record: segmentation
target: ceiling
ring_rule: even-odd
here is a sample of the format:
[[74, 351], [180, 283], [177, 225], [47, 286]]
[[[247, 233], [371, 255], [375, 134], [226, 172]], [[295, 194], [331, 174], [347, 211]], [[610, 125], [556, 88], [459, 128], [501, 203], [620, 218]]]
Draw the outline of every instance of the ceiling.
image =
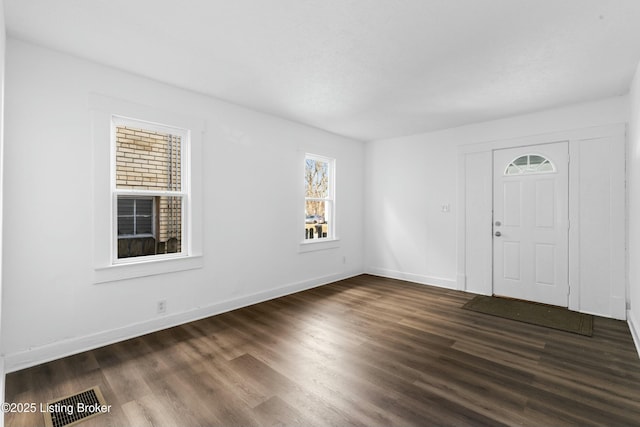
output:
[[531, 112], [564, 105], [626, 94], [640, 56], [640, 0], [4, 0], [8, 36], [29, 41], [274, 115], [361, 140], [371, 140], [418, 133]]

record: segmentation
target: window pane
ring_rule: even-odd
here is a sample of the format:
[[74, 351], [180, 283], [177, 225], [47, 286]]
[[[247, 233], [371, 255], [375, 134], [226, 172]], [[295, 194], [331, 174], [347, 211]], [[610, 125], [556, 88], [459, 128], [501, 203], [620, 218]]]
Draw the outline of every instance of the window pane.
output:
[[545, 158], [537, 155], [530, 155], [529, 158], [529, 164], [532, 166], [536, 166], [536, 167], [542, 163], [546, 160]]
[[329, 197], [329, 163], [311, 159], [306, 159], [305, 166], [305, 197], [322, 198]]
[[135, 234], [138, 235], [153, 235], [153, 219], [152, 215], [136, 215]]
[[177, 253], [182, 252], [182, 197], [155, 197], [157, 219], [154, 215], [154, 198], [142, 198], [118, 197], [118, 212], [128, 213], [126, 215], [118, 215], [118, 258], [124, 258], [158, 254]]
[[116, 130], [116, 186], [120, 189], [137, 189], [158, 190], [181, 191], [181, 137], [174, 135], [137, 128], [118, 126]]
[[518, 166], [526, 166], [528, 163], [528, 156], [524, 155], [526, 156], [522, 156], [513, 161], [513, 165], [514, 164]]
[[149, 198], [150, 199], [136, 199], [136, 207], [135, 212], [136, 216], [151, 216], [153, 213], [153, 200]]
[[507, 168], [506, 172], [504, 173], [507, 175], [512, 175], [519, 174], [521, 173], [521, 169], [516, 166], [512, 164], [510, 164]]
[[125, 235], [134, 235], [134, 216], [118, 216], [118, 236]]
[[305, 239], [310, 239], [325, 238], [330, 235], [329, 230], [330, 225], [326, 220], [329, 216], [329, 209], [330, 203], [322, 201], [306, 201], [305, 232]]
[[539, 172], [553, 172], [554, 170], [553, 165], [548, 161], [543, 162], [541, 165], [538, 169]]
[[134, 199], [120, 198], [118, 198], [118, 206], [117, 208], [118, 216], [129, 215], [133, 216], [134, 212]]
[[157, 234], [159, 245], [159, 253], [174, 253], [181, 252], [182, 248], [182, 197], [160, 197], [158, 204], [158, 217], [159, 229]]

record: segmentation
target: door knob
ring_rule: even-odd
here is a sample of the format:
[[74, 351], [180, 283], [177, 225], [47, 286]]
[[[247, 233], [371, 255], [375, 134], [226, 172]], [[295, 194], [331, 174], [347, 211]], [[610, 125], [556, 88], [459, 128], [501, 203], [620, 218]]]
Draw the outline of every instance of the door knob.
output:
[[496, 231], [495, 234], [496, 237], [500, 237], [501, 236], [501, 232], [500, 231]]

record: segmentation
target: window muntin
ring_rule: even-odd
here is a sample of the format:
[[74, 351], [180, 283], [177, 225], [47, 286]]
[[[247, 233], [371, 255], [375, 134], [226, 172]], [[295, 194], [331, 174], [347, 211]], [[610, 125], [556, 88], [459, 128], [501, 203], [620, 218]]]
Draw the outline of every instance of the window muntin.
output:
[[305, 155], [305, 233], [304, 241], [308, 242], [326, 239], [333, 239], [335, 236], [335, 226], [334, 222], [335, 203], [334, 192], [335, 160], [326, 157], [309, 154]]
[[515, 159], [506, 166], [504, 173], [505, 175], [537, 174], [542, 173], [551, 173], [556, 172], [555, 166], [551, 160], [541, 155], [535, 154], [526, 154]]
[[185, 208], [188, 194], [185, 190], [185, 145], [188, 141], [189, 134], [186, 130], [113, 116], [113, 160], [114, 240], [114, 263], [129, 258], [168, 255], [185, 255]]

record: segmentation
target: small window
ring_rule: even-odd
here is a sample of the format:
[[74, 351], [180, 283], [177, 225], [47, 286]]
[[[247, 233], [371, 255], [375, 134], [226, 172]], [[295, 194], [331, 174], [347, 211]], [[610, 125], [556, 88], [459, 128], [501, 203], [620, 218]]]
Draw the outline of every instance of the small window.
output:
[[114, 177], [113, 184], [114, 216], [115, 260], [138, 257], [174, 254], [187, 255], [182, 251], [185, 246], [184, 235], [186, 199], [189, 195], [184, 189], [185, 175], [184, 148], [188, 138], [188, 131], [129, 119], [113, 117], [114, 151]]
[[541, 173], [549, 173], [556, 172], [556, 169], [553, 163], [548, 159], [543, 156], [535, 154], [528, 154], [519, 157], [509, 163], [505, 170], [504, 175], [536, 174]]
[[319, 239], [333, 239], [335, 231], [334, 217], [335, 207], [334, 191], [335, 161], [329, 158], [307, 154], [305, 157], [305, 241], [313, 241]]

